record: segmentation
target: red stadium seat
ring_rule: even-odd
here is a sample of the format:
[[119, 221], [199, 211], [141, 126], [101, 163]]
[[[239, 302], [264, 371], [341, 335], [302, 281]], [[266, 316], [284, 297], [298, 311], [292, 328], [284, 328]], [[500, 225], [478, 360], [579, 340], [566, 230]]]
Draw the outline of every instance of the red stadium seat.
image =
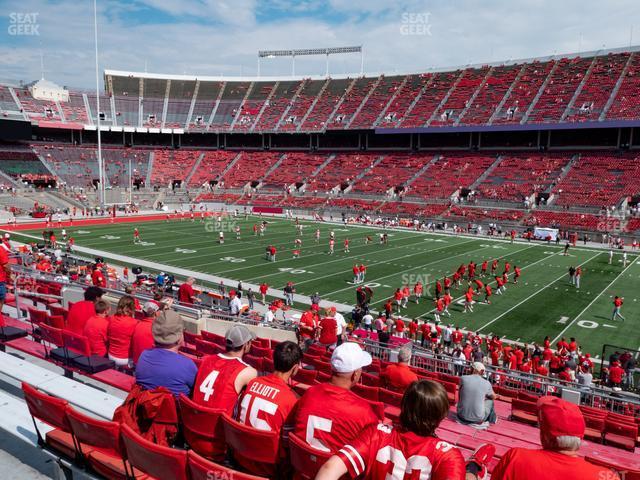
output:
[[55, 362], [66, 365], [71, 363], [79, 354], [71, 352], [64, 348], [64, 340], [62, 330], [55, 328], [45, 324], [40, 324], [39, 329], [42, 342], [45, 348], [45, 356], [54, 360]]
[[379, 387], [371, 387], [361, 384], [357, 384], [352, 387], [352, 391], [361, 397], [370, 400], [375, 401], [379, 401]]
[[46, 324], [52, 327], [57, 328], [62, 330], [62, 329], [66, 328], [66, 324], [65, 319], [63, 316], [59, 315], [46, 315], [46, 321], [45, 319]]
[[300, 368], [297, 372], [293, 377], [294, 381], [309, 385], [313, 384], [317, 376], [317, 370], [312, 370], [304, 368]]
[[[95, 419], [87, 416], [68, 406], [66, 413], [81, 456], [92, 471], [110, 480], [127, 480], [128, 474], [125, 459], [125, 455], [120, 434], [120, 424], [113, 422]], [[145, 475], [136, 470], [133, 475], [139, 479]]]
[[121, 428], [121, 434], [124, 444], [128, 463], [134, 468], [136, 468], [153, 478], [160, 479], [169, 478], [173, 480], [187, 480], [187, 474], [186, 470], [187, 460], [187, 453], [186, 451], [158, 445], [147, 440], [138, 434], [127, 425], [123, 424]]
[[611, 445], [628, 450], [633, 451], [637, 440], [638, 432], [638, 426], [635, 424], [631, 424], [627, 423], [625, 424], [614, 421], [607, 418], [605, 423], [604, 440], [607, 445]]
[[62, 333], [64, 347], [68, 353], [78, 354], [69, 360], [71, 365], [91, 374], [97, 373], [106, 370], [110, 369], [115, 367], [115, 363], [107, 358], [95, 355], [92, 355], [89, 341], [87, 337], [72, 332], [64, 329]]
[[226, 414], [224, 414], [222, 420], [224, 431], [225, 439], [228, 445], [233, 452], [234, 459], [247, 471], [253, 474], [272, 476], [275, 471], [278, 460], [279, 448], [279, 436], [277, 432], [259, 430], [249, 426], [239, 423]]
[[241, 480], [259, 480], [265, 478], [251, 475], [236, 471], [213, 462], [199, 455], [195, 451], [189, 450], [187, 456], [188, 464], [187, 464], [189, 480], [212, 480], [216, 479]]
[[586, 426], [585, 431], [584, 437], [588, 440], [598, 443], [602, 443], [604, 431], [605, 429], [606, 417], [602, 416], [598, 417], [584, 414], [583, 416], [585, 421]]
[[306, 480], [314, 479], [319, 468], [328, 460], [332, 453], [322, 451], [309, 445], [303, 440], [291, 432], [289, 438], [290, 460], [297, 477]]
[[59, 399], [46, 394], [39, 391], [23, 381], [22, 388], [29, 411], [32, 417], [41, 421], [55, 428], [45, 434], [44, 439], [36, 426], [36, 430], [38, 438], [38, 444], [42, 447], [46, 446], [62, 454], [68, 458], [74, 458], [76, 453], [75, 448], [75, 444], [71, 434], [71, 427], [66, 414], [68, 403], [66, 400]]
[[256, 356], [249, 354], [243, 356], [243, 361], [248, 364], [255, 368], [258, 371], [263, 371], [263, 360], [267, 357], [257, 356]]
[[187, 444], [197, 453], [207, 458], [217, 461], [223, 461], [226, 449], [224, 441], [224, 432], [221, 420], [224, 411], [220, 409], [214, 409], [201, 406], [197, 404], [182, 394], [179, 398], [179, 405], [184, 437]]
[[530, 424], [533, 425], [538, 425], [537, 409], [537, 405], [533, 402], [529, 402], [515, 398], [514, 397], [511, 404], [512, 408], [511, 415], [512, 420]]

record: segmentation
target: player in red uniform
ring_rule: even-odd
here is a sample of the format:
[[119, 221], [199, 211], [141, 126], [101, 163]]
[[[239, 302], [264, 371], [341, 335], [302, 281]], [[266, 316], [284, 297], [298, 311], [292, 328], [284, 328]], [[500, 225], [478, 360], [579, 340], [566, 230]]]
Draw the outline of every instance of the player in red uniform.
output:
[[410, 290], [408, 286], [409, 285], [404, 285], [402, 289], [403, 298], [402, 301], [402, 307], [406, 309], [408, 305], [408, 301], [411, 294]]
[[334, 253], [335, 240], [332, 237], [329, 241], [329, 255], [333, 255]]
[[349, 240], [350, 239], [346, 238], [344, 240], [344, 253], [349, 253]]
[[359, 268], [360, 276], [360, 282], [364, 282], [367, 269], [367, 267], [363, 264], [361, 264]]
[[443, 313], [450, 317], [451, 317], [451, 313], [450, 313], [448, 308], [450, 304], [451, 304], [453, 300], [452, 296], [448, 293], [444, 293], [446, 294], [442, 297], [444, 304], [444, 309]]
[[444, 277], [443, 281], [445, 294], [446, 293], [449, 293], [451, 288], [451, 279], [448, 277]]
[[518, 266], [514, 266], [514, 284], [517, 284], [518, 282], [519, 277], [521, 276], [521, 270]]
[[414, 286], [413, 291], [415, 298], [416, 305], [417, 304], [419, 304], [419, 301], [423, 294], [423, 285], [419, 280]]
[[484, 260], [481, 266], [481, 275], [483, 278], [486, 274], [488, 266], [488, 261], [486, 260]]
[[504, 281], [503, 277], [499, 276], [496, 276], [495, 278], [497, 285], [496, 294], [500, 294], [499, 295], [503, 294], [506, 289], [505, 289], [504, 285]]
[[485, 285], [485, 300], [484, 300], [486, 304], [491, 304], [490, 298], [492, 295], [492, 290], [489, 284]]
[[403, 296], [402, 290], [399, 287], [394, 294], [394, 300], [396, 304], [398, 313], [400, 312], [402, 304]]
[[468, 265], [467, 269], [468, 271], [468, 278], [470, 281], [474, 279], [475, 277], [476, 265], [472, 260]]
[[383, 412], [376, 413], [370, 405], [350, 390], [360, 379], [363, 367], [370, 365], [372, 361], [371, 355], [363, 351], [357, 343], [347, 342], [337, 347], [331, 357], [332, 376], [329, 382], [315, 385], [308, 389], [296, 406], [294, 417], [294, 433], [308, 444], [324, 452], [335, 452], [344, 445], [350, 442], [357, 436], [361, 436], [363, 429], [376, 424], [383, 418]]
[[495, 259], [492, 261], [491, 268], [491, 275], [495, 275], [496, 270], [497, 270], [498, 265], [498, 261], [499, 260]]
[[440, 315], [443, 314], [444, 310], [444, 300], [441, 298], [435, 300], [435, 304], [434, 319], [437, 323], [441, 321]]
[[436, 280], [435, 287], [435, 298], [438, 299], [439, 299], [442, 293], [443, 288], [441, 282], [438, 280]]
[[[440, 384], [427, 380], [412, 383], [403, 395], [399, 427], [380, 424], [370, 426], [353, 440], [347, 443], [323, 465], [316, 476], [316, 480], [335, 480], [345, 475], [351, 478], [361, 477], [371, 480], [414, 478], [438, 480], [464, 480], [466, 473], [465, 462], [461, 453], [456, 447], [437, 438], [434, 430], [448, 414], [449, 405], [446, 392]], [[487, 462], [493, 455], [494, 447], [484, 447], [489, 451], [486, 455]]]
[[511, 269], [511, 265], [510, 265], [509, 261], [506, 261], [504, 265], [504, 269], [503, 274], [506, 273], [508, 274], [509, 273]]
[[138, 228], [134, 228], [133, 237], [133, 242], [134, 244], [142, 242], [141, 241], [140, 234]]
[[484, 283], [481, 280], [477, 279], [473, 281], [475, 282], [476, 288], [476, 293], [480, 293], [484, 287]]
[[473, 290], [470, 286], [469, 288], [465, 294], [465, 300], [464, 309], [463, 313], [469, 312], [473, 312], [473, 298], [474, 292]]

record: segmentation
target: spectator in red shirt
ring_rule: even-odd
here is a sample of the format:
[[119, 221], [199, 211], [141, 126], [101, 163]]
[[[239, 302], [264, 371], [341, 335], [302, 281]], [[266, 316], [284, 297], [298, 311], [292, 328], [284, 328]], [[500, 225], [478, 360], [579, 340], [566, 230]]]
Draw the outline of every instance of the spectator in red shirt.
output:
[[123, 296], [118, 303], [115, 314], [111, 318], [108, 329], [108, 353], [109, 359], [113, 360], [117, 366], [129, 366], [131, 357], [131, 340], [138, 321], [133, 316], [135, 313], [135, 302], [132, 296]]
[[131, 342], [131, 357], [134, 364], [137, 364], [140, 356], [144, 351], [153, 348], [155, 344], [152, 332], [152, 324], [162, 310], [157, 303], [150, 301], [144, 304], [143, 312], [144, 318], [136, 323]]
[[620, 387], [623, 379], [625, 376], [625, 370], [621, 366], [619, 361], [613, 361], [609, 369], [609, 382], [612, 387]]
[[397, 318], [395, 324], [395, 335], [399, 337], [404, 337], [405, 326], [404, 322], [401, 318]]
[[82, 335], [84, 332], [84, 328], [87, 320], [96, 314], [95, 306], [95, 302], [101, 298], [104, 292], [100, 287], [90, 286], [84, 291], [84, 300], [77, 302], [71, 307], [67, 316], [67, 329], [77, 334]]
[[99, 265], [95, 265], [94, 264], [93, 269], [91, 276], [92, 282], [94, 286], [103, 288], [106, 287], [106, 280], [103, 273], [102, 272], [98, 266]]
[[267, 286], [269, 285], [263, 282], [259, 287], [259, 290], [262, 298], [262, 302], [265, 306], [266, 304], [266, 295], [269, 287]]
[[194, 277], [190, 277], [179, 287], [178, 294], [178, 301], [184, 304], [188, 305], [192, 305], [196, 302], [199, 302], [200, 300], [196, 295], [196, 291], [192, 288], [195, 281]]
[[398, 353], [398, 362], [387, 366], [380, 375], [380, 379], [385, 388], [398, 392], [404, 392], [409, 385], [418, 379], [417, 375], [409, 369], [409, 364], [411, 357], [411, 350], [408, 348], [401, 348]]
[[83, 334], [88, 338], [91, 349], [91, 354], [103, 357], [107, 357], [107, 343], [108, 341], [107, 334], [109, 322], [110, 306], [105, 300], [97, 300], [94, 305], [96, 315], [89, 318], [85, 324]]
[[336, 347], [337, 341], [337, 330], [338, 328], [336, 319], [332, 317], [328, 316], [320, 320], [319, 327], [319, 332], [320, 330], [318, 341], [320, 344], [328, 348]]
[[2, 309], [5, 301], [7, 290], [6, 284], [11, 281], [11, 268], [9, 262], [9, 252], [4, 248], [0, 248], [0, 315], [2, 315]]
[[305, 348], [311, 345], [316, 337], [319, 322], [318, 313], [319, 307], [316, 305], [312, 305], [310, 309], [302, 313], [299, 325], [299, 334], [306, 347]]
[[585, 422], [579, 407], [556, 397], [546, 396], [539, 399], [537, 405], [542, 449], [512, 448], [503, 455], [491, 474], [491, 480], [535, 480], [544, 479], [581, 480], [600, 480], [604, 479], [619, 480], [619, 476], [607, 468], [594, 465], [588, 462], [579, 456], [579, 452], [585, 429]]

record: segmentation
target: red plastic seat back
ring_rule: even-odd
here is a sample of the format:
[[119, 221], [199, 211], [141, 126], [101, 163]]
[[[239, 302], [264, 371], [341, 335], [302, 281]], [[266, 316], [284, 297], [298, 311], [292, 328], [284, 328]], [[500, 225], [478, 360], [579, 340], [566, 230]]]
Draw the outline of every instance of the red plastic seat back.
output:
[[34, 417], [53, 427], [60, 429], [66, 432], [70, 432], [71, 428], [66, 414], [66, 410], [68, 403], [66, 400], [60, 399], [39, 391], [23, 381], [22, 388], [24, 395], [30, 414]]
[[120, 424], [115, 422], [100, 420], [85, 415], [67, 405], [66, 413], [73, 434], [78, 439], [80, 443], [99, 448], [108, 451], [115, 456], [122, 456], [123, 451], [120, 433]]
[[618, 435], [632, 439], [637, 439], [638, 433], [638, 427], [636, 424], [626, 423], [620, 423], [617, 421], [607, 418], [605, 424], [605, 433], [610, 433]]
[[205, 355], [215, 355], [225, 352], [223, 348], [217, 344], [201, 339], [196, 339], [195, 343], [197, 352], [201, 353]]
[[225, 439], [229, 447], [234, 450], [234, 455], [237, 461], [246, 469], [251, 472], [256, 471], [251, 468], [255, 462], [268, 465], [275, 465], [278, 460], [279, 442], [279, 436], [277, 432], [259, 430], [249, 426], [239, 423], [225, 413], [222, 418]]
[[63, 317], [66, 320], [68, 314], [68, 310], [63, 307], [54, 305], [49, 305], [49, 311], [50, 309], [52, 315], [59, 315]]
[[187, 453], [186, 451], [158, 445], [148, 441], [139, 435], [124, 423], [121, 428], [121, 434], [125, 448], [128, 462], [134, 467], [151, 476], [159, 479], [168, 478], [175, 480], [187, 480], [186, 470], [187, 460]]
[[43, 341], [61, 348], [64, 344], [62, 330], [50, 326], [45, 324], [40, 324], [41, 337]]
[[379, 401], [379, 387], [371, 387], [361, 384], [357, 384], [352, 387], [352, 391], [359, 396], [365, 399], [375, 401]]
[[[224, 438], [224, 433], [221, 420], [224, 410], [204, 407], [197, 404], [183, 394], [179, 398], [179, 404], [184, 436], [187, 443], [194, 451], [206, 457], [222, 461], [225, 453]], [[219, 440], [214, 443], [214, 439]]]
[[393, 407], [401, 408], [401, 404], [403, 395], [380, 387], [379, 392], [379, 401], [380, 401], [388, 405], [395, 406]]
[[191, 449], [188, 453], [188, 471], [190, 480], [207, 480], [218, 479], [241, 480], [259, 480], [264, 477], [258, 477], [233, 470], [208, 460], [199, 455]]
[[214, 343], [220, 346], [224, 347], [226, 346], [226, 342], [225, 337], [220, 335], [202, 330], [200, 333], [203, 339], [210, 342]]
[[27, 310], [31, 321], [36, 324], [42, 324], [46, 322], [46, 318], [47, 314], [45, 311], [42, 311], [34, 308], [28, 307]]
[[82, 335], [77, 334], [71, 331], [63, 330], [62, 333], [64, 347], [71, 351], [87, 357], [91, 356], [91, 349], [88, 338]]
[[46, 324], [55, 328], [62, 329], [66, 328], [66, 323], [64, 317], [60, 315], [47, 315], [46, 318]]
[[290, 433], [289, 438], [290, 460], [296, 473], [302, 478], [306, 480], [315, 478], [316, 475], [321, 466], [331, 457], [331, 453], [322, 451], [314, 448], [309, 445], [303, 440], [294, 434]]
[[317, 370], [312, 370], [300, 368], [297, 372], [293, 379], [294, 381], [302, 383], [309, 385], [312, 385], [318, 374]]

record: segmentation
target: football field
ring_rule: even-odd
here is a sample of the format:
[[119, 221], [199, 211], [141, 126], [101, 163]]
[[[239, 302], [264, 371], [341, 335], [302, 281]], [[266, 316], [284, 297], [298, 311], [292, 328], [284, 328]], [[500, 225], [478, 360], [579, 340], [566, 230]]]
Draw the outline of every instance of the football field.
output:
[[[563, 255], [563, 248], [545, 244], [497, 240], [486, 237], [455, 236], [423, 233], [405, 230], [389, 230], [389, 244], [381, 245], [378, 239], [379, 228], [304, 221], [300, 258], [291, 258], [297, 233], [294, 221], [271, 217], [264, 236], [254, 236], [253, 226], [263, 218], [241, 217], [216, 225], [212, 219], [205, 222], [185, 220], [142, 222], [138, 224], [142, 242], [133, 244], [133, 223], [67, 228], [68, 234], [74, 237], [77, 245], [155, 262], [168, 268], [177, 267], [255, 284], [266, 282], [271, 288], [282, 289], [288, 281], [293, 281], [299, 294], [308, 295], [318, 292], [323, 299], [351, 305], [355, 302], [352, 268], [355, 263], [364, 263], [368, 268], [365, 283], [374, 290], [373, 309], [380, 309], [397, 288], [406, 283], [411, 287], [418, 279], [424, 283], [426, 296], [418, 305], [411, 299], [407, 308], [402, 310], [403, 317], [433, 320], [433, 285], [436, 279], [449, 275], [462, 263], [477, 262], [479, 271], [483, 260], [500, 259], [500, 272], [505, 260], [523, 269], [519, 284], [508, 283], [505, 295], [493, 295], [491, 305], [483, 303], [484, 295], [477, 296], [473, 313], [463, 313], [462, 298], [467, 284], [453, 290], [454, 302], [451, 309], [451, 318], [444, 317], [444, 322], [522, 342], [541, 342], [546, 334], [555, 340], [561, 337], [576, 337], [585, 350], [599, 356], [603, 343], [634, 349], [640, 349], [640, 267], [635, 254], [629, 254], [629, 263], [623, 267], [621, 254], [616, 254], [610, 266], [608, 251], [578, 247], [570, 249], [568, 257]], [[626, 321], [611, 320], [613, 295], [624, 297], [622, 312]], [[568, 268], [582, 265], [583, 275], [579, 290], [569, 283]], [[276, 262], [265, 260], [265, 247], [274, 244], [278, 250]], [[328, 255], [329, 233], [335, 231], [335, 254]], [[219, 245], [218, 239], [219, 229], [225, 229], [225, 244]], [[350, 252], [344, 252], [343, 242], [346, 237], [350, 239]], [[24, 233], [41, 239], [41, 229]], [[233, 229], [238, 224], [241, 229], [241, 239], [237, 240]], [[318, 243], [314, 237], [317, 227], [322, 232]], [[493, 277], [482, 279], [496, 287]], [[373, 242], [365, 244], [365, 236], [371, 236]], [[17, 231], [13, 238], [21, 240]]]

